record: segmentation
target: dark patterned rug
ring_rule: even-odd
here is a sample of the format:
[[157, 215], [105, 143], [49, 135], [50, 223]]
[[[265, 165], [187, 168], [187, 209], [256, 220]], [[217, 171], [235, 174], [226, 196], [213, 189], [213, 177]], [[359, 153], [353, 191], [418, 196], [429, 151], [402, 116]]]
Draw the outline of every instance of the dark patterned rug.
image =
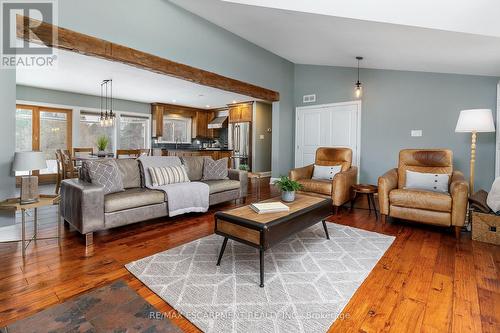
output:
[[111, 284], [42, 311], [28, 318], [16, 322], [6, 327], [0, 329], [1, 333], [9, 333], [20, 332], [24, 333], [37, 332], [49, 332], [53, 333], [72, 332], [121, 332], [176, 333], [182, 331], [134, 291], [122, 280]]

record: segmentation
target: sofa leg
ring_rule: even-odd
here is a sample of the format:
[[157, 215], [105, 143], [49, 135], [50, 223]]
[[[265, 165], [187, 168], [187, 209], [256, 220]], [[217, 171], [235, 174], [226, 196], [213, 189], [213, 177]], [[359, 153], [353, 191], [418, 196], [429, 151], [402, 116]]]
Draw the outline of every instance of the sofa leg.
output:
[[339, 206], [333, 206], [333, 215], [338, 215], [339, 211]]
[[459, 240], [460, 240], [461, 231], [461, 227], [459, 226], [454, 226], [455, 236], [456, 239]]
[[90, 233], [86, 233], [85, 236], [85, 241], [86, 247], [93, 245], [93, 234], [91, 231]]
[[64, 224], [63, 222], [65, 228], [70, 228], [70, 223], [66, 220], [64, 220]]
[[383, 214], [381, 214], [381, 220], [384, 225], [387, 221], [387, 215]]

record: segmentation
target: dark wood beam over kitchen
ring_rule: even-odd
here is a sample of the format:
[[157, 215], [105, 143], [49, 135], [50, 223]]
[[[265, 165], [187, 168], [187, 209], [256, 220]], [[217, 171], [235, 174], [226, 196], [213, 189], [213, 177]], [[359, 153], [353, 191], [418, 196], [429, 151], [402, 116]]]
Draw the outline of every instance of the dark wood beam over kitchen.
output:
[[[138, 50], [64, 28], [30, 18], [17, 15], [17, 37], [27, 41], [45, 45], [56, 48], [123, 63], [142, 69], [203, 85], [272, 102], [279, 101], [280, 96], [278, 92], [197, 68], [176, 62]], [[53, 39], [52, 31], [56, 32], [57, 38]]]

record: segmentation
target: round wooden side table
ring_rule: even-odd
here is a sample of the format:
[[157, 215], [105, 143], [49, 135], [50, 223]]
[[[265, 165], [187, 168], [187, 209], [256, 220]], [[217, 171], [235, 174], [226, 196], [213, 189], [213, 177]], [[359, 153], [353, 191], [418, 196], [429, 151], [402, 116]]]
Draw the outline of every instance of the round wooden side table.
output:
[[373, 206], [374, 213], [375, 211], [376, 220], [378, 220], [378, 214], [375, 202], [374, 195], [374, 194], [378, 192], [378, 187], [374, 185], [366, 184], [357, 184], [352, 186], [352, 188], [354, 192], [354, 196], [352, 200], [351, 201], [351, 209], [353, 209], [354, 203], [354, 202], [358, 194], [364, 194], [367, 196], [368, 204], [369, 211], [371, 212]]

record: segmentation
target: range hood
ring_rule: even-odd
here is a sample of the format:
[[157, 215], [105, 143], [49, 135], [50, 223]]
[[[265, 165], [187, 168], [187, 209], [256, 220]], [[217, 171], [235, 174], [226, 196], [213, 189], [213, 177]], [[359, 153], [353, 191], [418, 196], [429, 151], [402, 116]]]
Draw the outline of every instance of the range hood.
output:
[[227, 128], [228, 118], [227, 116], [219, 116], [215, 118], [208, 124], [208, 128], [210, 129], [214, 129]]

